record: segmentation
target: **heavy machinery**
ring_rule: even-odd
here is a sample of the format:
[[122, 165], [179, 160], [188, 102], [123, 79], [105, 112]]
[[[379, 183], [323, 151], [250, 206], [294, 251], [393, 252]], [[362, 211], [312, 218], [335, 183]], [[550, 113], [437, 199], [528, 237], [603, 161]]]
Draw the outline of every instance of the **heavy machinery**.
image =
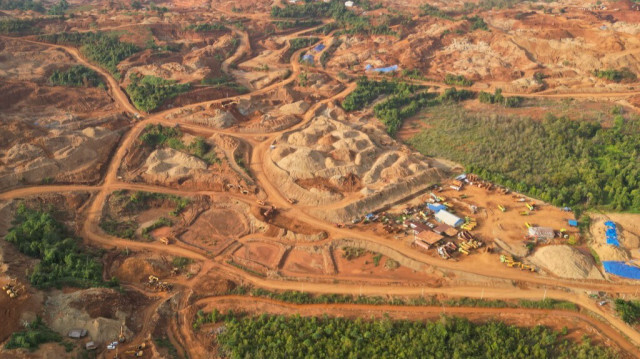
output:
[[521, 210], [520, 215], [525, 216], [527, 216], [531, 213], [528, 211], [522, 211]]
[[525, 203], [526, 207], [530, 210], [528, 211], [533, 211], [535, 209], [534, 205], [529, 203]]
[[16, 278], [12, 278], [9, 283], [3, 286], [2, 289], [10, 298], [17, 298], [25, 289], [24, 285], [18, 282]]
[[135, 357], [142, 357], [144, 354], [145, 353], [141, 350], [135, 351], [137, 350], [129, 350], [131, 351], [126, 351], [125, 354], [129, 354], [134, 356]]
[[124, 324], [121, 325], [121, 330], [118, 336], [118, 340], [120, 343], [124, 343], [126, 340], [126, 338], [124, 334]]
[[531, 227], [532, 226], [529, 222], [525, 222], [525, 226], [527, 229]]
[[514, 268], [518, 268], [522, 270], [527, 270], [533, 272], [535, 272], [535, 267], [523, 263], [519, 261], [514, 260], [514, 258], [510, 255], [501, 255], [500, 257], [500, 261], [505, 264], [509, 267]]
[[468, 231], [473, 230], [477, 225], [477, 223], [475, 219], [471, 217], [467, 216], [466, 218], [465, 216], [465, 222], [461, 227], [461, 229]]
[[507, 211], [506, 210], [506, 208], [502, 205], [498, 205], [498, 208], [503, 212]]

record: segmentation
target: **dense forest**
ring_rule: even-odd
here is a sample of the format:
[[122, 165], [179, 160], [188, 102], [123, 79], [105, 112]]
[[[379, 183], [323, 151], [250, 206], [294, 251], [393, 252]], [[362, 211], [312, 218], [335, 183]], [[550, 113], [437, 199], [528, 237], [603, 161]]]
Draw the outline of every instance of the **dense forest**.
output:
[[[52, 217], [50, 213], [36, 211], [20, 205], [15, 215], [15, 226], [8, 231], [5, 240], [15, 245], [20, 252], [41, 260], [29, 272], [29, 277], [31, 284], [39, 288], [59, 287], [63, 285], [82, 287], [101, 286], [105, 284], [102, 279], [102, 265], [98, 257], [87, 252], [79, 246], [78, 239], [72, 237], [66, 230], [62, 224]], [[117, 281], [113, 280], [110, 284], [116, 285]]]
[[120, 78], [120, 74], [117, 69], [117, 66], [121, 61], [139, 51], [138, 47], [133, 44], [125, 42], [121, 42], [116, 35], [102, 32], [87, 32], [85, 33], [72, 32], [68, 33], [64, 33], [41, 35], [38, 40], [56, 44], [65, 44], [69, 45], [80, 46], [81, 52], [91, 60], [101, 65], [113, 74], [115, 78]]
[[424, 92], [425, 87], [413, 85], [404, 82], [374, 81], [362, 78], [357, 81], [357, 88], [345, 98], [341, 105], [346, 111], [360, 110], [373, 102], [382, 95], [390, 95], [387, 99], [375, 105], [374, 110], [375, 115], [385, 126], [387, 133], [394, 136], [402, 124], [403, 120], [416, 114], [420, 109], [452, 101], [456, 102], [476, 96], [474, 92], [466, 90], [458, 90], [454, 88], [448, 88], [440, 95]]
[[223, 31], [227, 31], [229, 30], [224, 24], [216, 22], [211, 23], [197, 24], [192, 24], [188, 26], [187, 27], [188, 30], [192, 30], [196, 32], [204, 32]]
[[517, 327], [498, 322], [475, 324], [464, 318], [445, 317], [433, 322], [380, 319], [365, 320], [328, 317], [272, 316], [266, 315], [237, 318], [230, 313], [215, 316], [217, 320], [224, 320], [224, 330], [216, 337], [224, 355], [233, 358], [428, 358], [559, 358], [582, 359], [613, 358], [617, 355], [609, 349], [593, 345], [585, 338], [580, 344], [563, 338], [562, 334], [541, 326], [530, 328]]
[[291, 56], [298, 50], [312, 45], [319, 41], [319, 39], [315, 37], [310, 37], [308, 38], [295, 38], [290, 40], [290, 46], [288, 50], [282, 55], [282, 61], [289, 62]]
[[49, 79], [49, 83], [53, 85], [76, 87], [95, 87], [103, 85], [101, 77], [94, 71], [82, 65], [76, 65], [65, 71], [55, 70]]
[[149, 112], [154, 110], [163, 104], [166, 100], [174, 97], [181, 93], [188, 91], [190, 88], [190, 84], [177, 84], [176, 81], [163, 79], [155, 76], [147, 76], [141, 77], [133, 73], [130, 78], [132, 82], [127, 86], [126, 91], [130, 97], [135, 106], [142, 111]]
[[525, 98], [519, 96], [507, 97], [503, 97], [501, 89], [496, 89], [493, 95], [483, 91], [479, 92], [478, 97], [478, 101], [482, 103], [504, 105], [502, 106], [512, 108], [521, 106], [521, 105]]
[[0, 10], [22, 10], [24, 11], [29, 10], [41, 13], [45, 13], [45, 7], [41, 1], [25, 0], [0, 0]]
[[39, 32], [38, 28], [34, 27], [35, 22], [32, 20], [10, 19], [6, 19], [0, 20], [0, 34], [8, 34], [21, 35], [34, 34]]
[[455, 107], [433, 110], [445, 116], [426, 116], [424, 121], [431, 129], [416, 136], [409, 142], [424, 155], [447, 158], [464, 164], [468, 171], [476, 173], [484, 178], [559, 206], [572, 206], [581, 205], [617, 210], [640, 211], [640, 122], [616, 116], [613, 126], [609, 128], [595, 121], [574, 121], [549, 115], [542, 121], [525, 118], [491, 116], [490, 118], [473, 116], [461, 109]]
[[[347, 8], [341, 0], [333, 0], [329, 2], [307, 2], [301, 5], [287, 5], [283, 7], [275, 6], [271, 8], [271, 18], [284, 18], [299, 19], [306, 18], [310, 19], [327, 18], [333, 18], [343, 28], [345, 33], [353, 34], [386, 35], [395, 35], [397, 34], [388, 27], [400, 21], [409, 21], [401, 16], [384, 16], [374, 19], [368, 16], [359, 15]], [[367, 1], [355, 1], [359, 6], [365, 10], [373, 8]]]

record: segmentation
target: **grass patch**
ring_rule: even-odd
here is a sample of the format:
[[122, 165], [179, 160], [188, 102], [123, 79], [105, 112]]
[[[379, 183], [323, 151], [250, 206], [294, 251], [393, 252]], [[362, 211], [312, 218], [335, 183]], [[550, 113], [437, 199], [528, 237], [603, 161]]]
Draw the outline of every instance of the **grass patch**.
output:
[[180, 358], [177, 350], [175, 347], [167, 337], [164, 337], [160, 338], [154, 338], [154, 341], [157, 346], [161, 348], [164, 348], [168, 350], [168, 354], [171, 358], [176, 359]]

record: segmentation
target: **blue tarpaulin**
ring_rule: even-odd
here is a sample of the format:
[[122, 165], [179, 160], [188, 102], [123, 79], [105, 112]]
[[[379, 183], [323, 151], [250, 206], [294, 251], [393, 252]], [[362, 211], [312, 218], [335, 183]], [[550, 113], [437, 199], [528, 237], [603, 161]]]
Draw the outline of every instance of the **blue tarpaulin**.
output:
[[571, 226], [576, 227], [578, 226], [578, 224], [577, 220], [568, 220], [568, 224]]
[[620, 244], [618, 240], [616, 227], [615, 223], [611, 221], [607, 221], [606, 223], [605, 221], [606, 231], [605, 230], [606, 238], [606, 243], [612, 245], [616, 246], [620, 246]]
[[398, 70], [398, 65], [388, 66], [390, 67], [378, 68], [373, 68], [369, 63], [365, 68], [366, 71], [371, 71], [385, 73], [393, 72]]
[[315, 46], [313, 50], [317, 52], [318, 52], [322, 51], [325, 47], [325, 45], [321, 43], [316, 46]]
[[303, 55], [302, 60], [304, 62], [313, 63], [314, 61], [313, 55], [308, 54], [304, 54], [306, 55]]
[[429, 203], [428, 205], [427, 203], [427, 207], [431, 210], [436, 213], [442, 210], [446, 209], [446, 207], [444, 205], [440, 204], [433, 204]]
[[602, 261], [605, 272], [616, 275], [621, 277], [635, 279], [640, 279], [640, 268], [632, 265], [627, 264], [621, 261]]

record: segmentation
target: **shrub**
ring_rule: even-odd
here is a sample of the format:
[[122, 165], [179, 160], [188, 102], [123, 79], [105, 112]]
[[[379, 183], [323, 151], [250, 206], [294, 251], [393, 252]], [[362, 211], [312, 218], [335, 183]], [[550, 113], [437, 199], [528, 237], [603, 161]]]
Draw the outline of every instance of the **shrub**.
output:
[[76, 87], [96, 87], [100, 85], [104, 85], [100, 76], [94, 71], [82, 65], [76, 65], [65, 71], [55, 70], [49, 79], [49, 83], [53, 85]]
[[62, 338], [59, 334], [48, 328], [38, 315], [35, 320], [27, 325], [27, 328], [23, 331], [13, 333], [5, 346], [6, 349], [10, 349], [23, 348], [32, 351], [38, 349], [40, 344], [52, 342], [61, 342]]
[[139, 109], [148, 112], [152, 111], [162, 105], [166, 100], [174, 97], [181, 93], [188, 91], [190, 88], [190, 84], [177, 84], [172, 80], [168, 80], [153, 76], [147, 76], [141, 77], [131, 74], [131, 83], [127, 86], [126, 90], [135, 106]]

